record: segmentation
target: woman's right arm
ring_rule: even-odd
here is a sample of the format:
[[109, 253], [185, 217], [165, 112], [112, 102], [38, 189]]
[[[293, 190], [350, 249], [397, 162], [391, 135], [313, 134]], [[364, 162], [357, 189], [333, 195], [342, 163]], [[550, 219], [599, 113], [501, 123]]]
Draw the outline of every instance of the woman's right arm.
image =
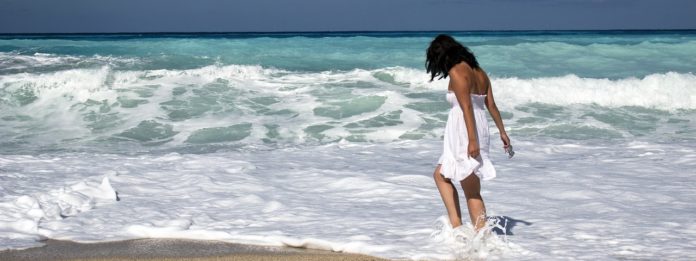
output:
[[493, 95], [492, 87], [488, 76], [486, 76], [486, 84], [488, 85], [488, 89], [486, 97], [486, 106], [496, 125], [499, 130], [500, 136], [506, 148], [509, 144], [510, 146], [510, 141], [505, 130], [503, 122], [498, 109], [495, 102]]

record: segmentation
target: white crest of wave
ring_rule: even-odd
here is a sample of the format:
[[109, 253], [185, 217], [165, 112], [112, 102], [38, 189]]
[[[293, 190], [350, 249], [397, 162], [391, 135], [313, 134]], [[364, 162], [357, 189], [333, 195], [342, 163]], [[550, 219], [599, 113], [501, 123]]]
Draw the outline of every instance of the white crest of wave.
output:
[[206, 83], [217, 79], [240, 80], [268, 80], [273, 74], [286, 72], [282, 70], [271, 68], [265, 68], [259, 65], [210, 65], [198, 68], [183, 70], [173, 70], [167, 69], [140, 71], [119, 71], [116, 75], [117, 79], [123, 82], [143, 81], [143, 77], [154, 78], [159, 78], [158, 83], [169, 83], [168, 79], [174, 79], [178, 81], [185, 80], [190, 80], [191, 82]]
[[[119, 134], [144, 122], [156, 119], [158, 123], [167, 124], [177, 133], [170, 144], [182, 144], [196, 131], [206, 128], [224, 128], [233, 123], [254, 123], [246, 141], [261, 141], [271, 131], [278, 133], [272, 138], [292, 143], [318, 140], [331, 141], [353, 137], [367, 141], [395, 141], [407, 133], [417, 139], [439, 136], [437, 114], [445, 112], [447, 106], [442, 107], [448, 80], [429, 81], [429, 75], [422, 70], [403, 67], [389, 67], [370, 70], [328, 71], [315, 72], [291, 71], [254, 65], [211, 65], [193, 69], [179, 70], [170, 69], [152, 70], [119, 70], [106, 66], [95, 69], [74, 69], [45, 73], [20, 73], [0, 76], [0, 100], [3, 111], [0, 115], [12, 120], [15, 115], [26, 115], [31, 111], [31, 117], [41, 129], [51, 129], [51, 133], [39, 133], [30, 139], [38, 144], [51, 144], [56, 138], [80, 140], [98, 138], [91, 129], [97, 116], [106, 118], [96, 134], [107, 136]], [[564, 106], [578, 104], [612, 107], [633, 106], [671, 111], [696, 109], [696, 74], [670, 72], [662, 74], [654, 74], [641, 78], [605, 79], [583, 78], [575, 75], [526, 79], [491, 77], [493, 88], [498, 105], [503, 111], [515, 111], [518, 105], [537, 103]], [[160, 104], [183, 99], [182, 110], [193, 111], [195, 115], [183, 120], [170, 120], [169, 111]], [[17, 121], [7, 122], [5, 129], [19, 140], [23, 140], [20, 130], [25, 123]], [[222, 87], [202, 98], [195, 97], [196, 91], [212, 83]], [[203, 113], [195, 114], [201, 100], [214, 100], [218, 106]], [[118, 102], [129, 99], [140, 102], [136, 107], [120, 106]], [[344, 110], [352, 110], [359, 106], [370, 108], [343, 116], [336, 116]], [[272, 99], [270, 104], [256, 104], [255, 100]], [[362, 97], [386, 99], [378, 104]], [[186, 93], [176, 97], [176, 89], [187, 89]], [[289, 112], [285, 115], [263, 114], [266, 112]], [[311, 133], [306, 129], [311, 128], [326, 129]], [[317, 113], [317, 108], [334, 114]], [[118, 117], [111, 124], [106, 117]], [[277, 127], [267, 127], [264, 123], [274, 123]], [[359, 101], [356, 105], [346, 106], [354, 101]], [[93, 104], [101, 104], [104, 109], [98, 108]]]
[[63, 55], [46, 53], [22, 54], [15, 52], [0, 52], [0, 72], [7, 70], [30, 70], [45, 67], [68, 67], [81, 66], [90, 64], [109, 65], [134, 65], [143, 62], [140, 58], [130, 58], [107, 55], [101, 55], [97, 54], [89, 56], [71, 55]]
[[[636, 106], [666, 110], [689, 109], [696, 109], [696, 74], [669, 72], [648, 75], [642, 78], [633, 77], [620, 79], [592, 78], [586, 78], [575, 75], [570, 75], [555, 77], [545, 77], [528, 79], [515, 77], [490, 77], [496, 99], [500, 105], [513, 107], [517, 105], [533, 102], [560, 105], [583, 104], [594, 104], [609, 107]], [[391, 67], [375, 70], [374, 73], [382, 73], [390, 75], [396, 83], [402, 83], [409, 86], [440, 90], [446, 91], [449, 79], [429, 81], [429, 77], [421, 70], [399, 67]]]
[[654, 74], [641, 78], [628, 78], [615, 80], [605, 79], [582, 78], [575, 75], [570, 75], [559, 77], [549, 77], [528, 79], [512, 78], [492, 78], [492, 83], [496, 99], [500, 104], [515, 105], [534, 102], [558, 105], [583, 104], [595, 104], [608, 107], [635, 106], [666, 110], [689, 109], [696, 109], [696, 75], [670, 72], [663, 74]]
[[64, 97], [68, 94], [72, 100], [83, 102], [89, 99], [98, 100], [115, 98], [115, 92], [108, 92], [108, 88], [103, 88], [111, 71], [110, 67], [103, 67], [98, 69], [73, 69], [49, 73], [35, 74], [24, 73], [5, 76], [0, 77], [0, 84], [9, 89], [14, 89], [27, 88], [33, 90], [34, 94], [39, 98], [35, 103], [40, 103], [48, 101], [58, 97]]
[[[586, 78], [575, 75], [570, 75], [555, 77], [544, 77], [527, 79], [515, 77], [490, 77], [496, 99], [500, 104], [514, 106], [526, 103], [534, 102], [558, 105], [583, 104], [595, 104], [608, 107], [635, 106], [667, 110], [686, 109], [696, 109], [696, 74], [669, 72], [648, 75], [642, 78], [630, 77], [632, 78], [614, 79]], [[390, 75], [395, 82], [418, 88], [419, 87], [438, 90], [447, 90], [448, 79], [429, 81], [429, 77], [422, 70], [400, 67], [391, 67], [374, 70], [373, 73], [382, 73]]]
[[[29, 87], [39, 94], [53, 89], [62, 93], [68, 92], [78, 101], [110, 99], [113, 94], [102, 87], [107, 87], [143, 83], [175, 84], [180, 82], [197, 83], [205, 83], [220, 79], [233, 81], [252, 82], [261, 86], [275, 85], [279, 83], [294, 84], [303, 84], [313, 82], [317, 84], [351, 80], [356, 78], [407, 86], [413, 88], [423, 88], [439, 90], [447, 90], [448, 79], [430, 82], [427, 74], [422, 70], [403, 67], [391, 67], [372, 70], [357, 69], [349, 71], [297, 72], [265, 67], [257, 65], [211, 65], [195, 69], [179, 70], [113, 71], [107, 66], [97, 69], [76, 69], [47, 73], [32, 74], [26, 73], [0, 76], [0, 83], [7, 87]], [[516, 77], [492, 77], [492, 83], [496, 98], [502, 104], [517, 105], [532, 102], [560, 105], [579, 104], [595, 104], [608, 107], [637, 106], [669, 110], [682, 109], [696, 109], [696, 74], [668, 72], [648, 75], [642, 78], [604, 79], [579, 77], [574, 75], [525, 79]]]

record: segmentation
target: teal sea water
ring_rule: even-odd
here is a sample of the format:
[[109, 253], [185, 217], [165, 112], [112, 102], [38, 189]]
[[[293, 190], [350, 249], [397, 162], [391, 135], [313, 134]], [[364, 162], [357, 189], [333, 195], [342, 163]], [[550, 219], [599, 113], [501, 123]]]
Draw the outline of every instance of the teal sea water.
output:
[[494, 95], [517, 154], [509, 160], [493, 127], [490, 154], [498, 177], [482, 184], [491, 234], [475, 234], [471, 229], [452, 230], [431, 175], [442, 150], [442, 135], [450, 106], [446, 100], [447, 80], [430, 82], [424, 68], [425, 50], [436, 32], [22, 35], [0, 35], [0, 250], [41, 246], [45, 239], [97, 242], [144, 238], [181, 238], [321, 249], [371, 255], [402, 260], [687, 260], [696, 255], [695, 192], [696, 140], [696, 31], [536, 31], [528, 32], [452, 32], [456, 38], [471, 48], [491, 77]]
[[[68, 149], [147, 151], [165, 148], [188, 151], [213, 151], [221, 147], [268, 146], [288, 146], [342, 141], [353, 142], [387, 142], [406, 139], [439, 139], [448, 106], [443, 97], [444, 81], [429, 83], [423, 68], [425, 48], [436, 32], [386, 32], [381, 33], [133, 34], [97, 35], [0, 35], [0, 141], [2, 153]], [[535, 32], [460, 32], [452, 35], [472, 49], [493, 79], [495, 93], [513, 135], [529, 137], [538, 136], [578, 140], [648, 137], [663, 139], [689, 139], [694, 136], [695, 101], [696, 35], [693, 31], [639, 31]]]

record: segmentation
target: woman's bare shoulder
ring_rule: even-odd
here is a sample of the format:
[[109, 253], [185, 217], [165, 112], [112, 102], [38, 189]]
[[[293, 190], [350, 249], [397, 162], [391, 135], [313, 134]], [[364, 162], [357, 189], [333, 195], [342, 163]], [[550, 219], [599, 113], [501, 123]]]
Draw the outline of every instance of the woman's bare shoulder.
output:
[[465, 62], [460, 62], [452, 67], [449, 72], [448, 74], [456, 79], [459, 78], [468, 78], [472, 75], [472, 70], [470, 66]]

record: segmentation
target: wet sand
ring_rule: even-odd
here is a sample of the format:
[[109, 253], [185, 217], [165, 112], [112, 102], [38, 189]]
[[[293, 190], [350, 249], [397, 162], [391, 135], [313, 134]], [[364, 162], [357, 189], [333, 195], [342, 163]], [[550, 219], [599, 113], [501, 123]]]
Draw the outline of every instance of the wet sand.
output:
[[45, 246], [41, 247], [22, 250], [12, 250], [0, 251], [0, 260], [6, 261], [51, 260], [194, 260], [206, 261], [211, 260], [219, 261], [226, 260], [310, 260], [343, 260], [347, 261], [386, 260], [380, 258], [364, 255], [340, 253], [330, 251], [285, 247], [276, 247], [235, 244], [216, 241], [183, 240], [175, 239], [139, 239], [135, 240], [87, 244], [68, 241], [47, 240]]

